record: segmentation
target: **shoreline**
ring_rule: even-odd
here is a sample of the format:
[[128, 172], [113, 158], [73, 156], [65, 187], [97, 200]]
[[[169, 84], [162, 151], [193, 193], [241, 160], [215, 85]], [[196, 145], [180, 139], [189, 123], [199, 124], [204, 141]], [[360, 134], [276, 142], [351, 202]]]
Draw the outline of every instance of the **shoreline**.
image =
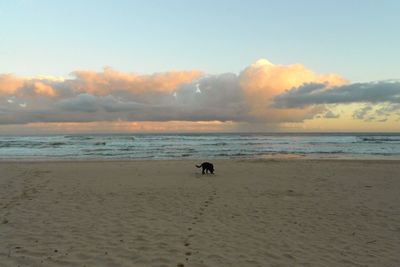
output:
[[10, 158], [6, 159], [0, 158], [0, 163], [12, 163], [19, 162], [23, 163], [46, 162], [136, 162], [178, 161], [250, 161], [267, 161], [271, 160], [280, 161], [303, 160], [310, 161], [386, 161], [400, 161], [400, 155], [393, 156], [391, 155], [384, 156], [380, 155], [342, 155], [338, 156], [328, 155], [311, 155], [289, 154], [276, 154], [274, 155], [265, 155], [258, 157], [243, 157], [221, 158], [189, 158], [185, 157], [179, 158], [111, 158], [84, 158], [80, 159], [76, 158], [64, 158], [50, 157], [38, 158], [40, 157], [32, 158]]

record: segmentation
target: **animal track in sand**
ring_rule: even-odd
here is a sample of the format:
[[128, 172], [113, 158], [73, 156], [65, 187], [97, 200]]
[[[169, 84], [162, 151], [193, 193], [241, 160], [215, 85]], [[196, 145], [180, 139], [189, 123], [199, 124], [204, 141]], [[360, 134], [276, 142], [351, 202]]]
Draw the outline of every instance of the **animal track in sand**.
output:
[[[194, 233], [196, 232], [196, 227], [197, 223], [201, 223], [202, 222], [202, 218], [205, 214], [207, 211], [208, 207], [209, 207], [213, 204], [214, 198], [217, 198], [217, 192], [214, 186], [209, 182], [209, 184], [212, 188], [212, 189], [208, 196], [204, 201], [200, 202], [201, 203], [199, 207], [198, 206], [198, 210], [192, 218], [192, 221], [190, 222], [192, 226], [187, 228], [188, 232], [189, 233], [185, 239], [184, 245], [185, 249], [184, 255], [185, 257], [185, 261], [187, 262], [189, 261], [191, 256], [193, 256], [193, 249], [190, 249], [191, 245], [191, 242], [189, 242], [192, 238], [196, 236]], [[176, 267], [181, 267], [186, 266], [182, 263], [178, 263]]]

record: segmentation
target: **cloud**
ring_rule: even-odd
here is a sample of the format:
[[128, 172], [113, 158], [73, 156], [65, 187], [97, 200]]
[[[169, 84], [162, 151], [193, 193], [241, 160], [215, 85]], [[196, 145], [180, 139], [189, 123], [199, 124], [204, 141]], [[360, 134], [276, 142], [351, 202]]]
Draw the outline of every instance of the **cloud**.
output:
[[20, 77], [10, 74], [0, 74], [0, 124], [7, 124], [99, 122], [166, 122], [170, 121], [193, 122], [233, 122], [249, 128], [255, 129], [267, 124], [274, 127], [282, 123], [294, 123], [313, 118], [317, 115], [322, 118], [338, 118], [339, 114], [330, 109], [328, 105], [359, 102], [382, 105], [380, 107], [355, 113], [353, 118], [367, 120], [373, 117], [382, 120], [399, 111], [399, 92], [399, 81], [350, 84], [336, 74], [318, 75], [301, 64], [285, 65], [275, 65], [264, 58], [245, 68], [239, 73], [226, 73], [215, 75], [204, 74], [199, 71], [173, 71], [146, 75], [121, 72], [108, 68], [98, 72], [86, 70], [74, 71], [68, 79], [50, 76]]
[[303, 108], [310, 105], [329, 104], [367, 103], [380, 103], [384, 102], [393, 103], [400, 103], [400, 80], [391, 80], [387, 81], [383, 81], [364, 83], [357, 83], [331, 87], [328, 83], [307, 83], [289, 90], [282, 94], [275, 97], [274, 100], [274, 107], [283, 108]]
[[41, 82], [34, 82], [32, 86], [34, 94], [39, 95], [45, 96], [52, 97], [56, 96], [57, 93], [55, 91], [51, 86]]
[[275, 65], [264, 59], [256, 62], [245, 69], [240, 75], [240, 83], [244, 93], [246, 102], [250, 111], [249, 111], [253, 119], [258, 121], [277, 122], [291, 122], [302, 121], [305, 119], [311, 118], [317, 113], [323, 110], [323, 107], [310, 107], [299, 109], [293, 109], [290, 107], [278, 109], [272, 106], [275, 97], [282, 94], [287, 90], [311, 82], [328, 84], [332, 86], [346, 83], [346, 81], [337, 75], [332, 74], [326, 75], [318, 75], [300, 64], [286, 65]]
[[[198, 78], [199, 71], [158, 73], [151, 75], [137, 75], [121, 73], [108, 69], [101, 73], [91, 72], [74, 72], [75, 78], [62, 80], [29, 78], [26, 82], [21, 78], [15, 79], [22, 82], [18, 86], [14, 86], [14, 90], [3, 96], [6, 111], [0, 114], [0, 124], [39, 122], [114, 121], [118, 120], [131, 121], [169, 121], [173, 120], [186, 121], [219, 121], [240, 120], [244, 119], [244, 107], [237, 75], [233, 74], [211, 75]], [[26, 106], [23, 110], [19, 104], [23, 102]], [[36, 98], [39, 94], [42, 98]], [[46, 90], [50, 88], [54, 90]]]
[[361, 120], [370, 120], [371, 117], [368, 117], [368, 119], [367, 119], [367, 115], [372, 111], [373, 111], [373, 106], [371, 105], [367, 105], [357, 110], [353, 113], [353, 118], [356, 119]]
[[99, 111], [112, 112], [116, 112], [127, 111], [132, 110], [139, 106], [144, 106], [139, 103], [134, 102], [130, 101], [124, 101], [115, 97], [111, 95], [105, 96], [96, 96], [86, 93], [82, 93], [72, 98], [64, 99], [58, 102], [58, 107], [62, 110], [70, 112], [82, 112], [91, 113]]
[[23, 79], [21, 79], [11, 74], [0, 74], [0, 96], [5, 95], [11, 95], [15, 94], [18, 88], [22, 87], [24, 83]]
[[338, 114], [336, 114], [330, 110], [328, 110], [323, 116], [324, 118], [331, 119], [335, 119], [340, 117], [340, 115]]
[[[319, 106], [327, 104], [346, 104], [359, 103], [364, 105], [354, 111], [352, 117], [357, 120], [384, 122], [392, 115], [400, 116], [399, 110], [400, 110], [400, 80], [387, 80], [385, 81], [347, 84], [333, 87], [326, 83], [306, 83], [298, 87], [293, 88], [274, 98], [273, 106], [276, 108], [294, 108], [305, 109], [311, 106]], [[325, 118], [335, 117], [333, 116], [326, 117], [326, 113]]]
[[394, 115], [400, 118], [400, 104], [396, 103], [384, 102], [385, 103], [373, 104], [369, 103], [365, 104], [360, 108], [354, 111], [353, 116], [354, 119], [361, 120], [369, 122], [376, 121], [380, 122], [384, 122], [388, 120], [390, 116]]
[[27, 96], [34, 96], [55, 97], [57, 94], [50, 84], [46, 83], [52, 81], [50, 77], [48, 77], [44, 80], [41, 78], [26, 78], [26, 79], [15, 76], [11, 74], [0, 74], [0, 96], [12, 96], [14, 95], [22, 97]]
[[72, 82], [75, 91], [90, 93], [96, 95], [107, 95], [112, 92], [123, 91], [133, 94], [141, 94], [150, 91], [164, 93], [170, 93], [176, 90], [177, 87], [182, 84], [188, 83], [201, 76], [201, 71], [174, 71], [162, 73], [157, 73], [150, 75], [140, 75], [132, 73], [125, 73], [116, 71], [110, 68], [104, 68], [103, 72], [85, 71], [75, 71], [71, 73], [75, 78]]

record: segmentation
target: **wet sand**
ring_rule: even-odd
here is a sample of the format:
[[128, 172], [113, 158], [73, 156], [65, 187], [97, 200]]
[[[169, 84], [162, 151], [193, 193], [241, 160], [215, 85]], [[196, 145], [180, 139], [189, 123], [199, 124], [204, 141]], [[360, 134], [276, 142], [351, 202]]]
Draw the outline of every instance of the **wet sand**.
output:
[[0, 266], [368, 266], [400, 266], [400, 161], [354, 160], [307, 160], [301, 159], [271, 160], [231, 160], [215, 161], [216, 175], [201, 175], [201, 170], [193, 166], [199, 161], [26, 162], [0, 162]]

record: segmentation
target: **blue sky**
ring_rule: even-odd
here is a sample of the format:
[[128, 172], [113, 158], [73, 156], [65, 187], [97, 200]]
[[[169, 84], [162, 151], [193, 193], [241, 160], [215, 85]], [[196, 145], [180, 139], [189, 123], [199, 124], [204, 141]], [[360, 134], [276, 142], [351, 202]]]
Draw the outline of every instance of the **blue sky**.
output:
[[78, 69], [101, 70], [105, 65], [121, 71], [143, 73], [149, 73], [172, 70], [187, 70], [196, 69], [209, 73], [238, 72], [258, 59], [265, 58], [276, 64], [301, 63], [318, 73], [336, 73], [353, 82], [400, 78], [400, 30], [400, 1], [357, 1], [353, 0], [331, 1], [256, 1], [252, 0], [244, 1], [176, 1], [40, 1], [2, 0], [0, 4], [0, 72], [28, 76], [43, 74], [67, 76], [71, 71]]

